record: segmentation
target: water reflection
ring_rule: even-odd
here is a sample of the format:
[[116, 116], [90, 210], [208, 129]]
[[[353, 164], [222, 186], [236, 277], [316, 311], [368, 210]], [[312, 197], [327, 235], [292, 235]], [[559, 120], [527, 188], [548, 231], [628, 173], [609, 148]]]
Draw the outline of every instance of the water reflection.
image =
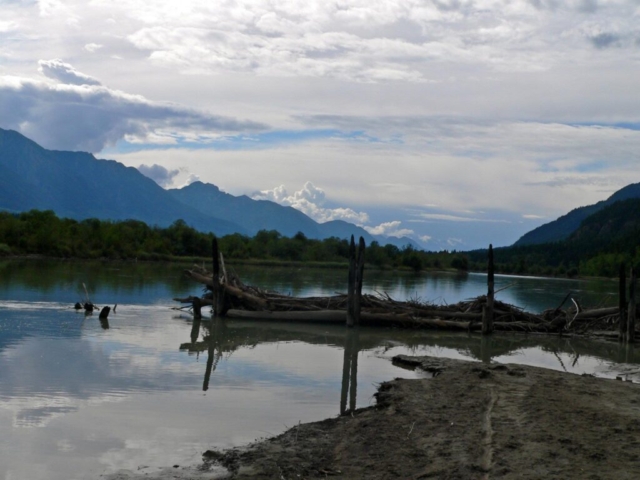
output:
[[[295, 423], [319, 420], [374, 403], [376, 384], [395, 377], [416, 378], [420, 373], [400, 371], [388, 360], [397, 353], [528, 364], [572, 372], [638, 379], [640, 359], [635, 347], [575, 338], [496, 334], [486, 338], [476, 334], [359, 327], [350, 331], [343, 326], [232, 320], [199, 321], [170, 311], [171, 297], [199, 293], [199, 287], [182, 280], [181, 266], [104, 264], [99, 262], [0, 262], [0, 432], [0, 478], [48, 479], [97, 478], [99, 474], [117, 469], [198, 461], [201, 452], [213, 446], [223, 448], [250, 442], [261, 436], [276, 435]], [[487, 291], [484, 275], [424, 274], [414, 275], [388, 272], [368, 276], [368, 288], [402, 299], [417, 297], [451, 303]], [[615, 287], [615, 282], [584, 282], [496, 277], [496, 287], [514, 285], [498, 294], [498, 299], [514, 303], [556, 308], [569, 290], [598, 298]], [[333, 293], [345, 289], [345, 271], [320, 271], [254, 268], [240, 273], [245, 282], [302, 295]], [[120, 303], [117, 316], [114, 308], [108, 322], [99, 322], [97, 312], [87, 318], [73, 309], [81, 283], [86, 281], [92, 299], [101, 305]]]
[[358, 354], [360, 350], [359, 339], [359, 327], [346, 329], [344, 352], [340, 407], [340, 414], [346, 413], [347, 396], [349, 399], [349, 410], [353, 411], [356, 409], [357, 387]]
[[[640, 371], [637, 366], [640, 359], [633, 345], [622, 345], [615, 342], [594, 341], [583, 338], [553, 336], [500, 334], [484, 336], [475, 333], [463, 334], [455, 332], [393, 330], [367, 327], [347, 328], [342, 326], [233, 320], [218, 319], [193, 320], [190, 332], [190, 342], [181, 344], [180, 350], [198, 356], [205, 351], [207, 356], [202, 387], [203, 392], [209, 390], [211, 381], [222, 358], [228, 358], [236, 351], [261, 345], [279, 345], [295, 343], [306, 345], [333, 346], [340, 349], [342, 361], [339, 407], [339, 413], [343, 414], [358, 408], [359, 360], [363, 354], [388, 359], [397, 354], [427, 355], [474, 360], [484, 362], [517, 363], [554, 369], [574, 373], [587, 373], [612, 378], [620, 375], [636, 381], [640, 380]], [[283, 362], [305, 362], [305, 358], [285, 358]]]

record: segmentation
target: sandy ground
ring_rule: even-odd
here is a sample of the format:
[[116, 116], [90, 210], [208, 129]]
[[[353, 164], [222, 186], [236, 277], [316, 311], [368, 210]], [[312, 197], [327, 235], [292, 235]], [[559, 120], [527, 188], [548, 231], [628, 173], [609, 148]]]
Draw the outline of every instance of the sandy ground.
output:
[[575, 375], [526, 366], [477, 363], [428, 357], [398, 356], [393, 362], [406, 368], [420, 368], [435, 374], [433, 379], [407, 380], [398, 379], [382, 384], [376, 396], [377, 405], [324, 421], [299, 425], [276, 437], [242, 448], [221, 452], [208, 452], [201, 467], [168, 469], [155, 475], [135, 475], [125, 472], [109, 476], [107, 480], [131, 480], [141, 478], [148, 480], [233, 478], [272, 479], [325, 478], [365, 479], [492, 479], [640, 479], [640, 384]]

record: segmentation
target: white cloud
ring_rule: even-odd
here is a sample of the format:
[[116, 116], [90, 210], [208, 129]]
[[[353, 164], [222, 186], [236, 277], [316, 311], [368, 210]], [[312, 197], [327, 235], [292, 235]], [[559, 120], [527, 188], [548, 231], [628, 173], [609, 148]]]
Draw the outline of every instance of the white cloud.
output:
[[103, 48], [103, 45], [95, 43], [89, 43], [84, 46], [84, 49], [89, 52], [93, 53]]
[[0, 33], [9, 32], [16, 30], [18, 28], [18, 24], [15, 23], [15, 22], [3, 20], [0, 20]]
[[169, 170], [162, 166], [157, 164], [151, 165], [140, 165], [137, 167], [140, 172], [147, 177], [155, 181], [159, 185], [164, 188], [168, 187], [172, 184], [174, 179], [181, 171], [177, 169], [173, 170]]
[[199, 175], [195, 174], [190, 174], [185, 181], [184, 184], [179, 187], [180, 188], [187, 186], [195, 182], [201, 181]]
[[447, 244], [452, 247], [455, 247], [463, 244], [465, 242], [460, 238], [448, 238], [447, 240]]
[[400, 229], [401, 221], [393, 221], [389, 222], [384, 222], [377, 226], [373, 227], [364, 227], [370, 234], [375, 235], [381, 235], [391, 237], [401, 237], [413, 235], [415, 233], [413, 230], [402, 228]]
[[66, 63], [59, 59], [55, 59], [51, 60], [39, 60], [39, 71], [46, 76], [58, 81], [63, 84], [74, 85], [100, 85], [99, 81], [74, 69], [70, 64]]
[[364, 212], [358, 212], [349, 208], [328, 208], [324, 207], [325, 201], [325, 192], [321, 189], [314, 186], [312, 182], [307, 181], [301, 190], [295, 192], [291, 195], [288, 194], [284, 186], [282, 185], [271, 190], [260, 191], [253, 194], [252, 198], [256, 200], [269, 200], [298, 209], [317, 222], [322, 223], [334, 220], [343, 220], [361, 226], [365, 224], [369, 221], [369, 216]]

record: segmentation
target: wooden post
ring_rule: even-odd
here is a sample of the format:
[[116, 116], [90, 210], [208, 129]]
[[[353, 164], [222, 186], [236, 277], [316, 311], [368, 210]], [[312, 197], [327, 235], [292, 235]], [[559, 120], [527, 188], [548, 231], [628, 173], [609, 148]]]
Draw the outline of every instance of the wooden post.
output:
[[221, 295], [220, 290], [220, 284], [219, 280], [220, 276], [220, 271], [219, 252], [217, 239], [214, 235], [212, 242], [212, 267], [213, 271], [212, 286], [212, 299], [214, 317], [220, 314]]
[[363, 278], [365, 255], [365, 242], [363, 237], [360, 237], [359, 242], [356, 265], [355, 286], [355, 292], [353, 316], [355, 325], [358, 325], [360, 320], [361, 298], [362, 294]]
[[348, 284], [347, 311], [347, 327], [353, 327], [355, 322], [354, 315], [354, 300], [355, 292], [356, 270], [356, 253], [354, 237], [352, 234], [351, 238], [349, 252], [349, 261]]
[[627, 332], [627, 320], [626, 309], [627, 305], [626, 296], [626, 269], [624, 263], [621, 263], [619, 273], [619, 341], [624, 342], [626, 338]]
[[492, 245], [490, 243], [488, 254], [488, 271], [487, 275], [488, 289], [486, 304], [483, 308], [483, 317], [482, 334], [484, 335], [492, 333], [493, 329], [494, 289], [494, 261]]
[[628, 306], [627, 329], [627, 337], [626, 339], [627, 343], [634, 343], [635, 339], [636, 304], [635, 296], [636, 284], [636, 275], [635, 268], [631, 268], [629, 287], [629, 302]]

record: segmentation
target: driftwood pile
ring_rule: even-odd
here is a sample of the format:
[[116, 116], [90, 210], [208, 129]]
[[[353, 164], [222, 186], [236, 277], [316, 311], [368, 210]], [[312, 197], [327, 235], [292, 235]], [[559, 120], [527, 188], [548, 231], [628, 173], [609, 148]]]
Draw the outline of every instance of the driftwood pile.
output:
[[[218, 283], [223, 300], [215, 314], [229, 318], [266, 319], [285, 321], [291, 320], [313, 322], [346, 323], [348, 294], [318, 297], [294, 297], [246, 285], [235, 274], [227, 274], [223, 268]], [[480, 330], [482, 326], [483, 307], [487, 305], [487, 295], [449, 305], [437, 305], [417, 300], [397, 301], [385, 293], [362, 294], [360, 301], [360, 324], [414, 328], [473, 331]], [[608, 331], [617, 336], [619, 320], [619, 307], [584, 310], [574, 301], [569, 309], [560, 308], [570, 299], [568, 295], [561, 306], [537, 314], [529, 313], [518, 307], [496, 300], [493, 306], [493, 330], [502, 331], [565, 333], [584, 333], [596, 331]], [[212, 274], [200, 266], [184, 271], [188, 277], [206, 286], [206, 293], [201, 297], [189, 297], [175, 300], [183, 303], [198, 304], [196, 313], [200, 316], [199, 307], [214, 304], [212, 293], [215, 286]]]

